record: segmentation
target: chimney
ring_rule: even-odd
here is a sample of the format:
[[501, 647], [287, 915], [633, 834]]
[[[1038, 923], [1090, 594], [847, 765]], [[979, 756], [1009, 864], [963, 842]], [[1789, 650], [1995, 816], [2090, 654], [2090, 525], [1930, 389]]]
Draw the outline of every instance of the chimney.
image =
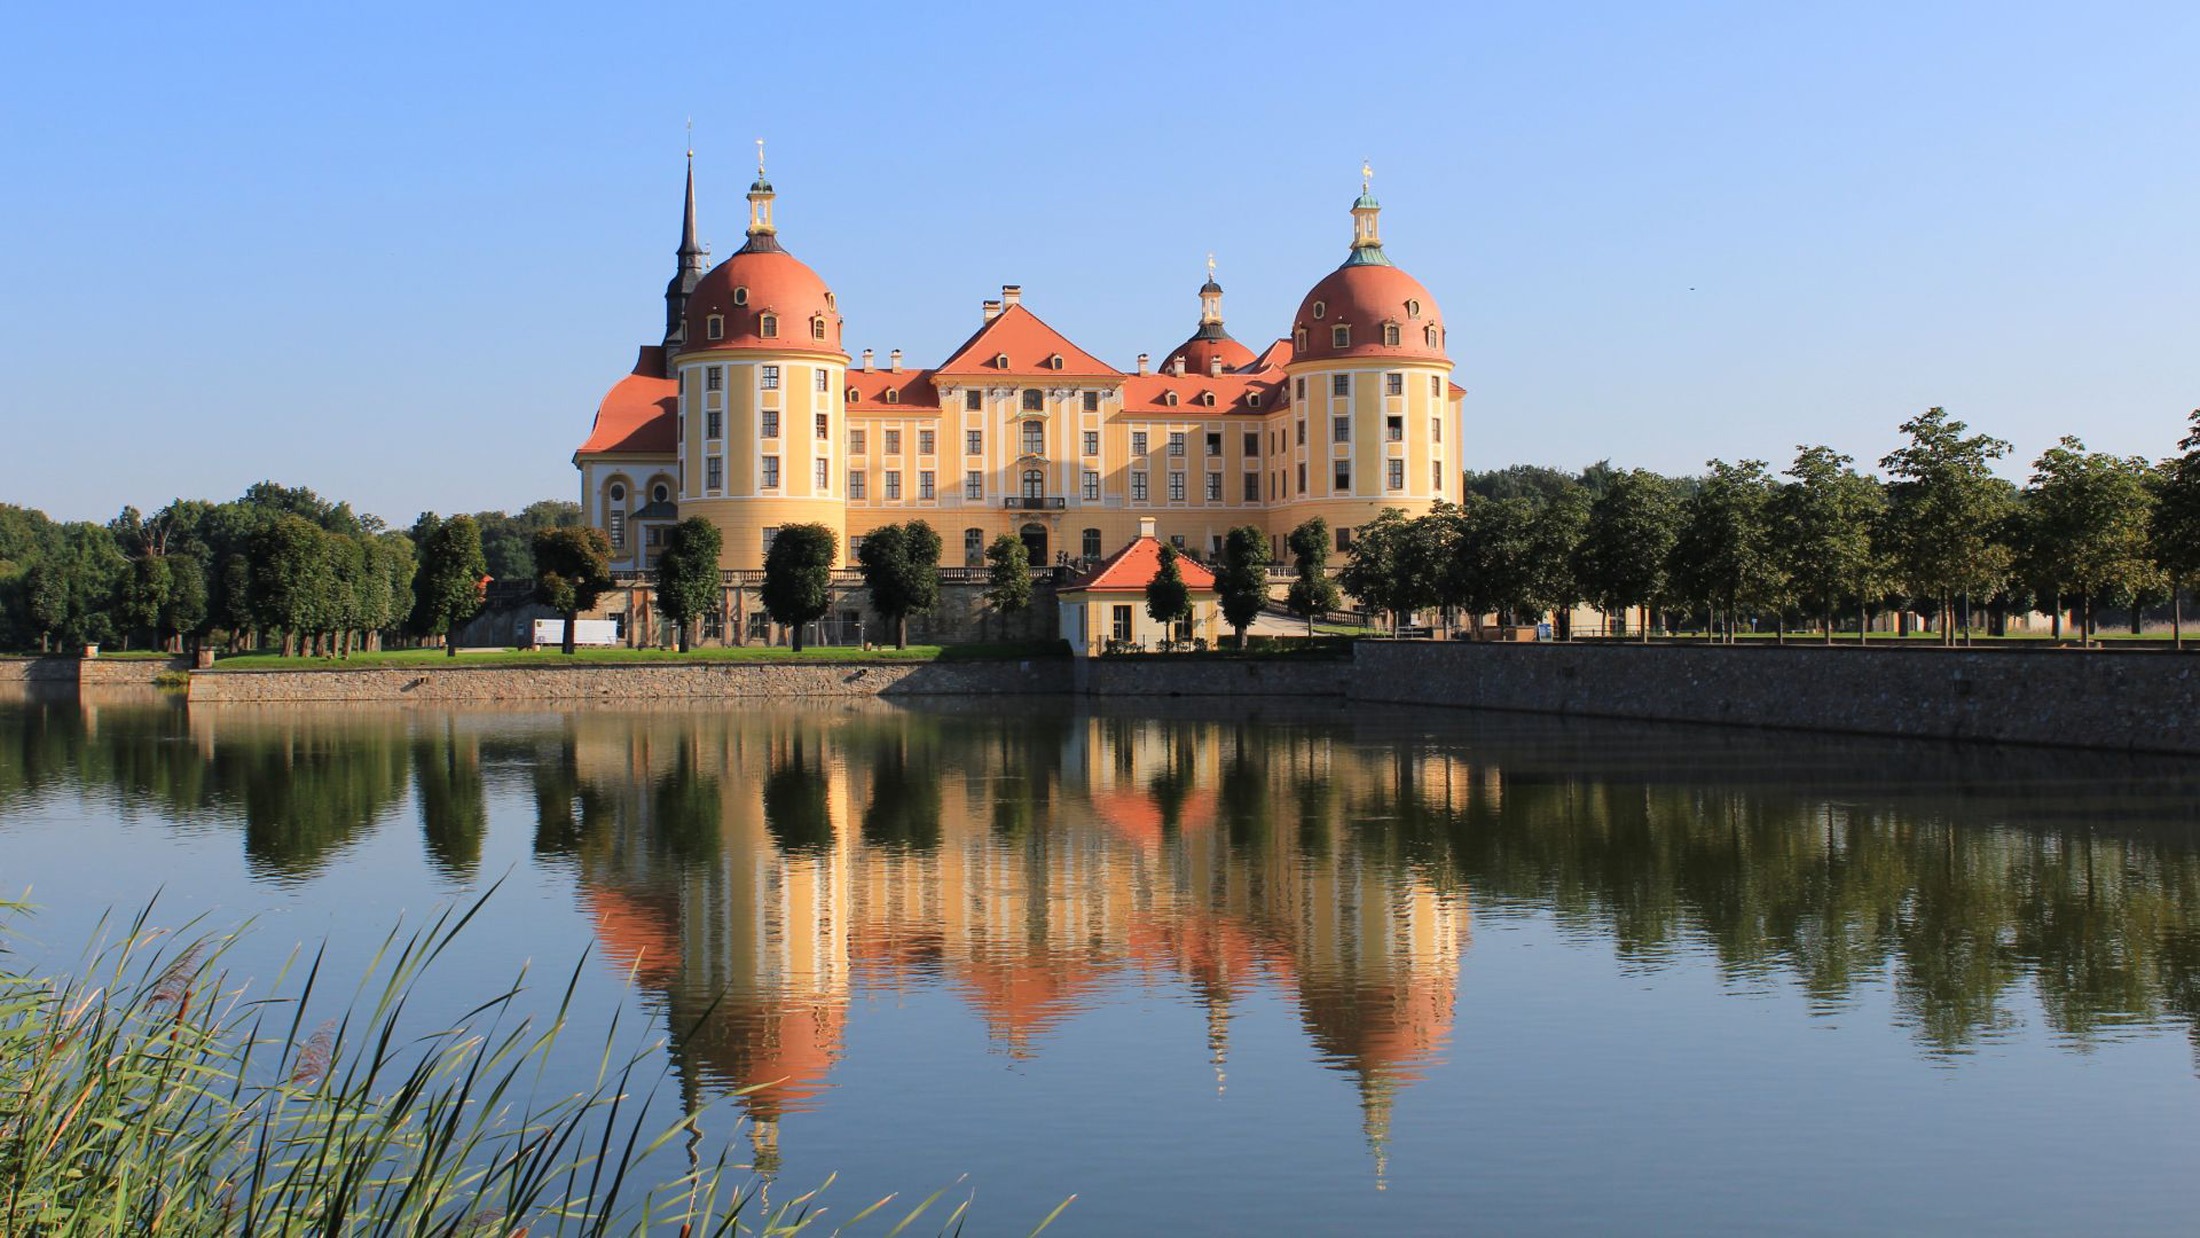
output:
[[1013, 307], [1020, 304], [1021, 292], [1021, 285], [1007, 284], [1002, 286], [1002, 300], [1004, 307]]
[[1220, 376], [1223, 372], [1223, 360], [1219, 355], [1210, 358], [1209, 367], [1209, 376]]
[[1137, 356], [1137, 374], [1141, 376], [1149, 375], [1150, 370], [1150, 361], [1149, 354], [1142, 353]]
[[1171, 367], [1173, 373], [1177, 376], [1182, 377], [1186, 372], [1186, 362], [1184, 357], [1178, 356], [1172, 360]]
[[1139, 518], [1139, 538], [1144, 539], [1157, 539], [1157, 523], [1154, 517], [1147, 516]]
[[890, 361], [889, 369], [893, 372], [899, 372], [901, 368], [902, 356], [902, 350], [897, 348], [892, 350], [889, 355]]
[[873, 369], [874, 359], [874, 350], [870, 348], [865, 348], [862, 353], [862, 362], [861, 369], [865, 372], [869, 372]]
[[1002, 302], [997, 300], [986, 300], [983, 304], [983, 321], [989, 323], [999, 316], [1003, 308]]

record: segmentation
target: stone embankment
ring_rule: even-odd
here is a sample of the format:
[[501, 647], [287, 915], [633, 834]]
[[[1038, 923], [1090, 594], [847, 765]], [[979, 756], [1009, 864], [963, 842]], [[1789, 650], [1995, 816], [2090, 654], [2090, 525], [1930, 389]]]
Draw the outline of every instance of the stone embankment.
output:
[[0, 658], [0, 684], [76, 685], [80, 687], [153, 686], [161, 674], [185, 669], [189, 662], [180, 658], [101, 658], [85, 659], [72, 656], [49, 656], [30, 658]]
[[855, 664], [720, 663], [593, 665], [530, 668], [482, 667], [221, 671], [194, 673], [188, 695], [192, 703], [406, 701], [452, 703], [518, 700], [632, 702], [672, 698], [774, 699], [778, 698], [1014, 694], [1067, 694], [1071, 689], [1068, 660], [1056, 658], [1025, 661]]

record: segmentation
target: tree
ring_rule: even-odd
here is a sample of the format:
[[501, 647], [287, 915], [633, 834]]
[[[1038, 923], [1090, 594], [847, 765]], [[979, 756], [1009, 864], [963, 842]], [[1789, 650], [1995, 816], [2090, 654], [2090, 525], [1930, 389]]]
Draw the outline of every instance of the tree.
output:
[[1306, 620], [1309, 636], [1314, 635], [1314, 616], [1336, 610], [1341, 603], [1340, 589], [1326, 572], [1330, 535], [1325, 519], [1316, 516], [1300, 524], [1290, 534], [1288, 544], [1294, 559], [1296, 576], [1287, 590], [1286, 606]]
[[690, 649], [692, 627], [696, 620], [715, 609], [721, 600], [721, 570], [722, 534], [714, 522], [702, 516], [689, 516], [667, 532], [656, 565], [656, 605], [676, 628], [678, 648], [683, 654]]
[[1884, 528], [1897, 580], [1912, 594], [1933, 600], [1939, 612], [1943, 644], [1953, 644], [1956, 599], [1993, 590], [2007, 574], [2013, 558], [2010, 548], [1994, 535], [2008, 504], [2007, 492], [1991, 474], [1990, 465], [2010, 451], [2010, 443], [1981, 434], [1965, 437], [1966, 423], [1949, 419], [1943, 408], [1935, 407], [1900, 426], [1911, 441], [1879, 461], [1891, 477]]
[[838, 548], [838, 537], [829, 526], [814, 523], [783, 526], [767, 551], [760, 599], [773, 620], [791, 629], [793, 651], [802, 650], [802, 627], [824, 615], [829, 610], [832, 565]]
[[1641, 639], [1647, 642], [1652, 624], [1649, 612], [1668, 594], [1667, 566], [1679, 526], [1679, 507], [1671, 480], [1639, 468], [1611, 473], [1605, 491], [1592, 502], [1574, 562], [1584, 595], [1609, 616], [1636, 605], [1646, 607]]
[[1145, 588], [1146, 610], [1153, 620], [1169, 632], [1177, 622], [1189, 617], [1191, 610], [1191, 595], [1179, 565], [1179, 553], [1171, 543], [1162, 542], [1159, 551], [1159, 567], [1154, 577], [1150, 579]]
[[1875, 481], [1850, 469], [1852, 458], [1825, 446], [1802, 446], [1785, 475], [1793, 480], [1778, 491], [1772, 505], [1775, 553], [1799, 603], [1822, 622], [1825, 642], [1833, 642], [1833, 613], [1847, 601], [1859, 606], [1859, 641], [1864, 641], [1867, 624], [1860, 610], [1881, 587], [1879, 560], [1872, 538], [1884, 507], [1884, 495]]
[[1028, 551], [1020, 538], [1004, 533], [996, 537], [986, 550], [988, 569], [988, 583], [984, 593], [985, 602], [996, 612], [1005, 616], [1028, 608], [1033, 600]]
[[937, 604], [940, 539], [928, 523], [916, 519], [905, 525], [886, 525], [866, 535], [858, 551], [858, 561], [871, 596], [872, 608], [893, 627], [896, 648], [907, 648], [907, 615], [932, 609]]
[[488, 572], [477, 525], [470, 516], [460, 515], [442, 521], [430, 513], [424, 513], [414, 525], [414, 538], [420, 554], [420, 565], [413, 582], [416, 605], [413, 612], [416, 630], [423, 635], [444, 635], [447, 655], [456, 656], [456, 630], [477, 612], [481, 603], [480, 581]]
[[1786, 580], [1775, 547], [1771, 514], [1774, 486], [1763, 461], [1745, 460], [1735, 465], [1713, 458], [1696, 492], [1682, 503], [1671, 573], [1676, 589], [1724, 619], [1725, 639], [1731, 644], [1738, 616], [1745, 610], [1783, 609]]
[[2034, 572], [2059, 595], [2074, 592], [2082, 600], [2082, 639], [2092, 642], [2095, 606], [2102, 597], [2132, 601], [2157, 583], [2148, 529], [2155, 495], [2149, 484], [2149, 465], [2143, 460], [2087, 451], [2079, 438], [2066, 436], [2036, 460], [2025, 505]]
[[578, 525], [554, 527], [537, 532], [532, 546], [537, 567], [536, 599], [561, 613], [564, 621], [563, 652], [569, 656], [574, 652], [578, 614], [594, 607], [600, 596], [613, 586], [609, 564], [611, 549], [608, 538], [601, 529]]
[[1368, 609], [1390, 615], [1394, 634], [1407, 614], [1436, 604], [1442, 595], [1442, 575], [1446, 568], [1442, 530], [1428, 524], [1417, 525], [1396, 508], [1385, 508], [1377, 517], [1356, 529], [1344, 568], [1338, 574], [1338, 583]]
[[298, 651], [298, 641], [326, 629], [337, 581], [327, 545], [330, 535], [307, 518], [287, 512], [265, 527], [256, 539], [251, 563], [252, 587], [257, 615], [281, 633], [282, 654], [287, 657]]
[[1539, 609], [1537, 549], [1534, 533], [1536, 506], [1531, 499], [1517, 494], [1495, 500], [1472, 495], [1456, 512], [1457, 534], [1447, 572], [1446, 599], [1466, 612], [1471, 630], [1479, 633], [1483, 615], [1495, 612], [1501, 617]]
[[1590, 501], [1586, 488], [1575, 484], [1552, 493], [1536, 510], [1530, 529], [1530, 554], [1534, 569], [1533, 598], [1554, 615], [1556, 634], [1560, 640], [1571, 640], [1571, 614], [1583, 591], [1575, 569], [1575, 556], [1585, 532]]
[[2149, 532], [2149, 543], [2155, 561], [2168, 578], [2172, 604], [2173, 638], [2176, 649], [2184, 649], [2181, 597], [2183, 588], [2200, 572], [2200, 408], [2188, 415], [2189, 432], [2179, 443], [2181, 454], [2162, 461], [2156, 472], [2157, 500]]
[[1267, 535], [1258, 527], [1247, 525], [1230, 529], [1224, 539], [1215, 585], [1223, 618], [1235, 631], [1238, 647], [1242, 650], [1245, 646], [1247, 628], [1268, 603], [1268, 567], [1270, 556]]

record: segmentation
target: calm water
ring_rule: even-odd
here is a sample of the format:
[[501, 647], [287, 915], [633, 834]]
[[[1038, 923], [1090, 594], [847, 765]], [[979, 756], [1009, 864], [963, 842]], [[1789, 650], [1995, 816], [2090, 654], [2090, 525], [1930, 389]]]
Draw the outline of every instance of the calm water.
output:
[[2200, 1213], [2200, 775], [2186, 762], [1381, 709], [1247, 715], [1232, 702], [1148, 712], [1020, 705], [561, 712], [199, 708], [148, 695], [0, 703], [0, 891], [40, 903], [20, 949], [66, 966], [108, 908], [155, 902], [158, 923], [255, 924], [239, 965], [271, 976], [296, 942], [329, 940], [337, 968], [358, 965], [390, 926], [503, 881], [428, 997], [461, 1008], [526, 965], [546, 1006], [580, 962], [581, 1039], [612, 1026], [667, 1042], [673, 1098], [713, 1106], [707, 1135], [737, 1140], [787, 1188], [823, 1181], [844, 1215], [885, 1192], [975, 1191], [977, 1233], [1020, 1232], [1074, 1192], [1058, 1232], [2191, 1232]]

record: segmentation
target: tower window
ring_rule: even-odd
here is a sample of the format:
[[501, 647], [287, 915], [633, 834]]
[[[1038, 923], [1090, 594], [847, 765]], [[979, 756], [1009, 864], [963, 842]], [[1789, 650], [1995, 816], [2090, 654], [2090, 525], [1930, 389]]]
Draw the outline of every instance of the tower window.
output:
[[762, 488], [775, 489], [780, 486], [780, 458], [775, 455], [762, 456]]
[[723, 459], [717, 456], [711, 456], [706, 459], [706, 488], [711, 491], [717, 491], [723, 488]]
[[1397, 323], [1385, 323], [1382, 332], [1383, 343], [1387, 346], [1398, 346], [1401, 341], [1400, 329]]
[[1386, 462], [1386, 487], [1391, 490], [1403, 490], [1405, 483], [1405, 461], [1401, 459], [1391, 459]]
[[1439, 417], [1430, 419], [1431, 442], [1442, 443], [1442, 419]]
[[744, 286], [738, 286], [733, 289], [733, 303], [738, 306], [748, 305], [749, 297], [748, 289]]
[[1332, 332], [1332, 339], [1333, 347], [1341, 348], [1350, 346], [1350, 329], [1348, 325], [1340, 324], [1333, 327]]
[[983, 432], [979, 430], [967, 430], [966, 435], [966, 455], [980, 455], [983, 451]]
[[718, 366], [706, 367], [705, 376], [705, 391], [720, 391], [722, 387], [722, 368]]
[[1338, 416], [1333, 418], [1333, 443], [1348, 443], [1351, 439], [1351, 419], [1346, 416]]
[[759, 316], [759, 335], [764, 338], [776, 338], [778, 334], [778, 322], [776, 314], [766, 313]]
[[1296, 398], [1303, 400], [1306, 398], [1306, 379], [1302, 376], [1295, 380], [1295, 388]]
[[814, 484], [817, 492], [824, 493], [829, 490], [830, 465], [828, 460], [820, 459], [814, 462]]
[[835, 294], [830, 291], [825, 294], [825, 299], [828, 309], [837, 310], [837, 298]]
[[884, 402], [890, 404], [898, 404], [899, 400], [899, 389], [889, 388], [884, 392]]
[[1419, 317], [1421, 310], [1420, 301], [1413, 299], [1409, 299], [1406, 303], [1406, 307], [1409, 317]]
[[829, 393], [831, 376], [828, 370], [821, 368], [815, 371], [815, 390], [820, 393]]
[[1393, 372], [1385, 375], [1385, 394], [1389, 396], [1402, 396], [1404, 392], [1404, 374]]
[[1021, 408], [1026, 411], [1043, 411], [1043, 392], [1036, 388], [1023, 390]]
[[1337, 374], [1332, 377], [1332, 395], [1336, 397], [1348, 397], [1351, 393], [1350, 375], [1344, 374]]
[[822, 316], [814, 316], [811, 320], [811, 335], [813, 340], [826, 340], [826, 322]]
[[1443, 394], [1443, 381], [1441, 376], [1431, 375], [1429, 383], [1431, 398], [1441, 398]]
[[1312, 314], [1314, 318], [1319, 319], [1324, 318], [1326, 311], [1326, 303], [1318, 300], [1312, 303]]
[[1294, 348], [1301, 351], [1306, 349], [1308, 340], [1306, 328], [1301, 326], [1294, 329]]
[[820, 440], [830, 440], [830, 415], [822, 412], [814, 415], [814, 429], [815, 437]]
[[780, 386], [780, 366], [767, 364], [761, 367], [761, 387], [765, 390], [777, 390]]
[[706, 321], [706, 339], [713, 341], [722, 340], [724, 334], [723, 319], [722, 315], [709, 315]]
[[1082, 404], [1085, 412], [1098, 412], [1100, 403], [1100, 392], [1088, 390], [1082, 393]]
[[1438, 342], [1438, 329], [1432, 324], [1424, 327], [1424, 339], [1426, 344], [1434, 348]]
[[711, 409], [705, 413], [706, 431], [706, 438], [714, 440], [722, 437], [722, 424], [723, 414], [721, 410]]
[[981, 411], [983, 406], [983, 393], [979, 390], [974, 388], [965, 390], [965, 408], [970, 411]]
[[1443, 479], [1444, 467], [1442, 461], [1434, 461], [1431, 465], [1431, 486], [1432, 492], [1439, 495], [1443, 493]]
[[1352, 489], [1351, 474], [1351, 463], [1347, 460], [1339, 460], [1334, 462], [1333, 477], [1333, 491], [1338, 492], [1348, 492]]
[[760, 437], [764, 439], [775, 439], [779, 437], [780, 425], [780, 414], [774, 410], [763, 410], [760, 415]]

